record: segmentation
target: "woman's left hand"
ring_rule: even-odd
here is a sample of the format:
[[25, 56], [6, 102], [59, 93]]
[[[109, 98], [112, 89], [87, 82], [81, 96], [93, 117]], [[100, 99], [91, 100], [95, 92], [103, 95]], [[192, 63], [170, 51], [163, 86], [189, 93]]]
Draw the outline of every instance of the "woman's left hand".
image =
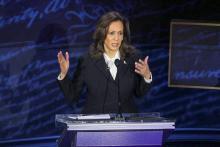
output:
[[148, 56], [146, 56], [144, 60], [144, 61], [140, 59], [139, 58], [138, 62], [135, 62], [135, 72], [142, 76], [146, 79], [150, 79], [151, 78], [151, 74], [148, 63]]

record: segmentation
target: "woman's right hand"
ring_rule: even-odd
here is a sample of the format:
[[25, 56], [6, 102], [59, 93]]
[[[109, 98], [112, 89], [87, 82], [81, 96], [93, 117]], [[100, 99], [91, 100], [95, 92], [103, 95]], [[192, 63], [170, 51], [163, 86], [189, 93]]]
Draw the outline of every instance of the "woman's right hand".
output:
[[63, 79], [66, 75], [68, 71], [69, 67], [69, 56], [68, 52], [65, 53], [65, 57], [62, 52], [63, 51], [59, 51], [57, 55], [58, 61], [60, 68], [60, 75], [62, 78]]

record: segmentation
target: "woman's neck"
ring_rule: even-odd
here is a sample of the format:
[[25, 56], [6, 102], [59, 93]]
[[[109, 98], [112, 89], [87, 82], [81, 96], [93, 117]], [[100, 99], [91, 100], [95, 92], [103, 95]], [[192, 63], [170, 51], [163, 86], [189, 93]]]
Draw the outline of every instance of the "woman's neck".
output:
[[114, 58], [117, 52], [117, 50], [115, 51], [111, 51], [107, 50], [109, 51], [105, 51], [106, 55], [110, 58]]

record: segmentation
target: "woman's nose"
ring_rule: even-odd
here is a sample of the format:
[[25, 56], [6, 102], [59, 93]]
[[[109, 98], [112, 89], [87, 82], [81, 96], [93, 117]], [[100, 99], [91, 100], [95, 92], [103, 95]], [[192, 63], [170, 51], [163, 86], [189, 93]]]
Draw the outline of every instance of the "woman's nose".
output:
[[119, 34], [115, 34], [114, 39], [115, 40], [119, 40]]

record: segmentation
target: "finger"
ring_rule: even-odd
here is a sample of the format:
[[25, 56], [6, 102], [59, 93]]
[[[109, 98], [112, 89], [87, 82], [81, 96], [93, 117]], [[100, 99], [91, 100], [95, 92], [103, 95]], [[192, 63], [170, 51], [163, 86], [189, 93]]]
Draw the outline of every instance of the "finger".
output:
[[146, 56], [144, 60], [145, 64], [149, 64], [148, 63], [149, 56]]
[[61, 52], [60, 50], [57, 55], [57, 57], [59, 57]]
[[138, 68], [134, 69], [139, 72], [138, 73], [142, 74], [140, 75], [144, 74], [144, 70]]
[[141, 72], [139, 70], [135, 69], [135, 72], [141, 75]]
[[136, 67], [135, 70], [139, 71], [137, 72], [141, 74], [144, 73], [145, 69], [144, 69], [140, 67]]
[[60, 52], [62, 51], [58, 52], [57, 59], [58, 57], [58, 61], [60, 64], [62, 57], [62, 52]]
[[67, 51], [66, 54], [66, 61], [69, 62], [69, 55]]
[[140, 71], [144, 69], [141, 67], [137, 67], [139, 66], [136, 67], [134, 68]]
[[136, 69], [135, 72], [141, 76], [143, 76], [143, 73], [140, 71]]
[[140, 68], [138, 69], [142, 69], [146, 66], [139, 63], [135, 63], [135, 67]]
[[58, 52], [59, 63], [61, 63], [65, 62], [65, 58], [62, 52], [60, 52], [59, 54]]
[[141, 64], [145, 64], [145, 62], [143, 60], [139, 59], [139, 63]]
[[60, 59], [62, 55], [62, 51], [59, 51], [57, 56], [58, 56]]

